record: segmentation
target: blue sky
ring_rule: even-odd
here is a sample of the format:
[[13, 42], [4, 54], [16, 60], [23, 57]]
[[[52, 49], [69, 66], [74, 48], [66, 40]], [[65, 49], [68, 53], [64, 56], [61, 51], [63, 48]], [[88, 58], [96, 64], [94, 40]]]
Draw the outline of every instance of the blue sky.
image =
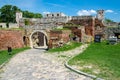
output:
[[2, 7], [4, 5], [8, 4], [15, 5], [21, 9], [23, 10], [27, 10], [33, 12], [42, 13], [42, 14], [54, 12], [62, 12], [67, 15], [70, 16], [75, 16], [80, 15], [78, 16], [87, 15], [94, 15], [96, 14], [96, 10], [102, 9], [105, 10], [105, 17], [111, 19], [115, 21], [120, 22], [120, 0], [0, 0], [0, 7]]

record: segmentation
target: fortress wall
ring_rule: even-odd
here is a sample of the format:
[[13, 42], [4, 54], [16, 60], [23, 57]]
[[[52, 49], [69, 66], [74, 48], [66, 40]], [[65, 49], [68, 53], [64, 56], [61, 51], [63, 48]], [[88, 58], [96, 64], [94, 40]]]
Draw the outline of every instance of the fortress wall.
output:
[[22, 31], [14, 30], [0, 30], [0, 50], [4, 50], [8, 48], [6, 47], [9, 46], [13, 48], [20, 48], [24, 46], [23, 41]]

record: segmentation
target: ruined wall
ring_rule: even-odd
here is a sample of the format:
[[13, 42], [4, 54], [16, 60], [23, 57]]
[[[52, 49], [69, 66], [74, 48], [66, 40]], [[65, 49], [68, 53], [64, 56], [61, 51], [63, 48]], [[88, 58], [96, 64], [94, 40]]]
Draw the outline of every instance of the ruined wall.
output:
[[7, 49], [7, 46], [11, 46], [13, 48], [20, 48], [24, 46], [23, 44], [23, 40], [22, 31], [20, 31], [16, 30], [18, 31], [13, 30], [15, 31], [11, 30], [0, 30], [0, 50], [4, 50]]
[[101, 21], [97, 19], [95, 19], [95, 35], [98, 34], [103, 34], [103, 32], [105, 28], [105, 27], [102, 22], [103, 21]]
[[89, 18], [91, 19], [75, 19], [70, 21], [71, 23], [76, 24], [81, 26], [85, 26], [85, 31], [86, 35], [94, 36], [94, 22], [93, 18]]
[[70, 37], [69, 37], [71, 33], [71, 31], [69, 30], [63, 30], [61, 35], [62, 35], [61, 39], [63, 39], [64, 43], [67, 43], [70, 39]]
[[81, 36], [82, 32], [81, 34], [81, 29], [80, 29], [77, 27], [73, 27], [71, 28], [72, 34], [71, 38], [75, 37], [75, 36], [79, 38], [78, 42], [79, 41], [80, 43], [81, 39]]
[[50, 33], [49, 37], [50, 36], [49, 44], [49, 48], [52, 48], [61, 46], [69, 41], [70, 39], [69, 35], [71, 34], [71, 30], [61, 30], [55, 31], [57, 30], [51, 30]]
[[[69, 26], [74, 27], [74, 26], [78, 28], [78, 29], [82, 27], [80, 26], [84, 26], [85, 32], [85, 34], [88, 38], [88, 36], [93, 37], [96, 35], [102, 35], [100, 36], [104, 39], [106, 37], [105, 32], [106, 28], [103, 23], [102, 20], [98, 20], [97, 18], [91, 17], [86, 17], [82, 16], [84, 17], [73, 17], [73, 19], [66, 25]], [[78, 32], [80, 33], [77, 33], [77, 35], [81, 33], [80, 32], [81, 31], [75, 31], [73, 32]], [[83, 35], [80, 36], [81, 40], [82, 40]]]
[[107, 28], [103, 23], [101, 20], [95, 19], [95, 29], [94, 27], [95, 31], [94, 29], [94, 35], [100, 35], [102, 39], [102, 40], [107, 39], [107, 35], [106, 32]]

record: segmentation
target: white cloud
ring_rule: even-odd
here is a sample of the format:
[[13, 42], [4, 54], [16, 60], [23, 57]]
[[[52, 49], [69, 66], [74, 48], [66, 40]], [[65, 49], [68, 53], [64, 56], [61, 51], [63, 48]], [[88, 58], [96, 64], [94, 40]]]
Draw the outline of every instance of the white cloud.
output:
[[104, 12], [109, 13], [113, 13], [115, 11], [111, 10], [107, 10]]
[[50, 12], [43, 12], [44, 16], [46, 14], [50, 14]]
[[80, 16], [87, 15], [92, 15], [98, 13], [94, 10], [80, 10], [76, 13]]

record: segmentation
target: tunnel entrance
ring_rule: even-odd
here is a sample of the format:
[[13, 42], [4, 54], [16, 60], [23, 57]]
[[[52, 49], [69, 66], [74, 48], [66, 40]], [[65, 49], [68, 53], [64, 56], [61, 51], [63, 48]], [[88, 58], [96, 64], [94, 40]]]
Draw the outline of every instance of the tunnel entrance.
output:
[[31, 47], [34, 48], [45, 48], [45, 50], [48, 46], [47, 45], [47, 37], [43, 32], [37, 31], [32, 34], [31, 35]]

